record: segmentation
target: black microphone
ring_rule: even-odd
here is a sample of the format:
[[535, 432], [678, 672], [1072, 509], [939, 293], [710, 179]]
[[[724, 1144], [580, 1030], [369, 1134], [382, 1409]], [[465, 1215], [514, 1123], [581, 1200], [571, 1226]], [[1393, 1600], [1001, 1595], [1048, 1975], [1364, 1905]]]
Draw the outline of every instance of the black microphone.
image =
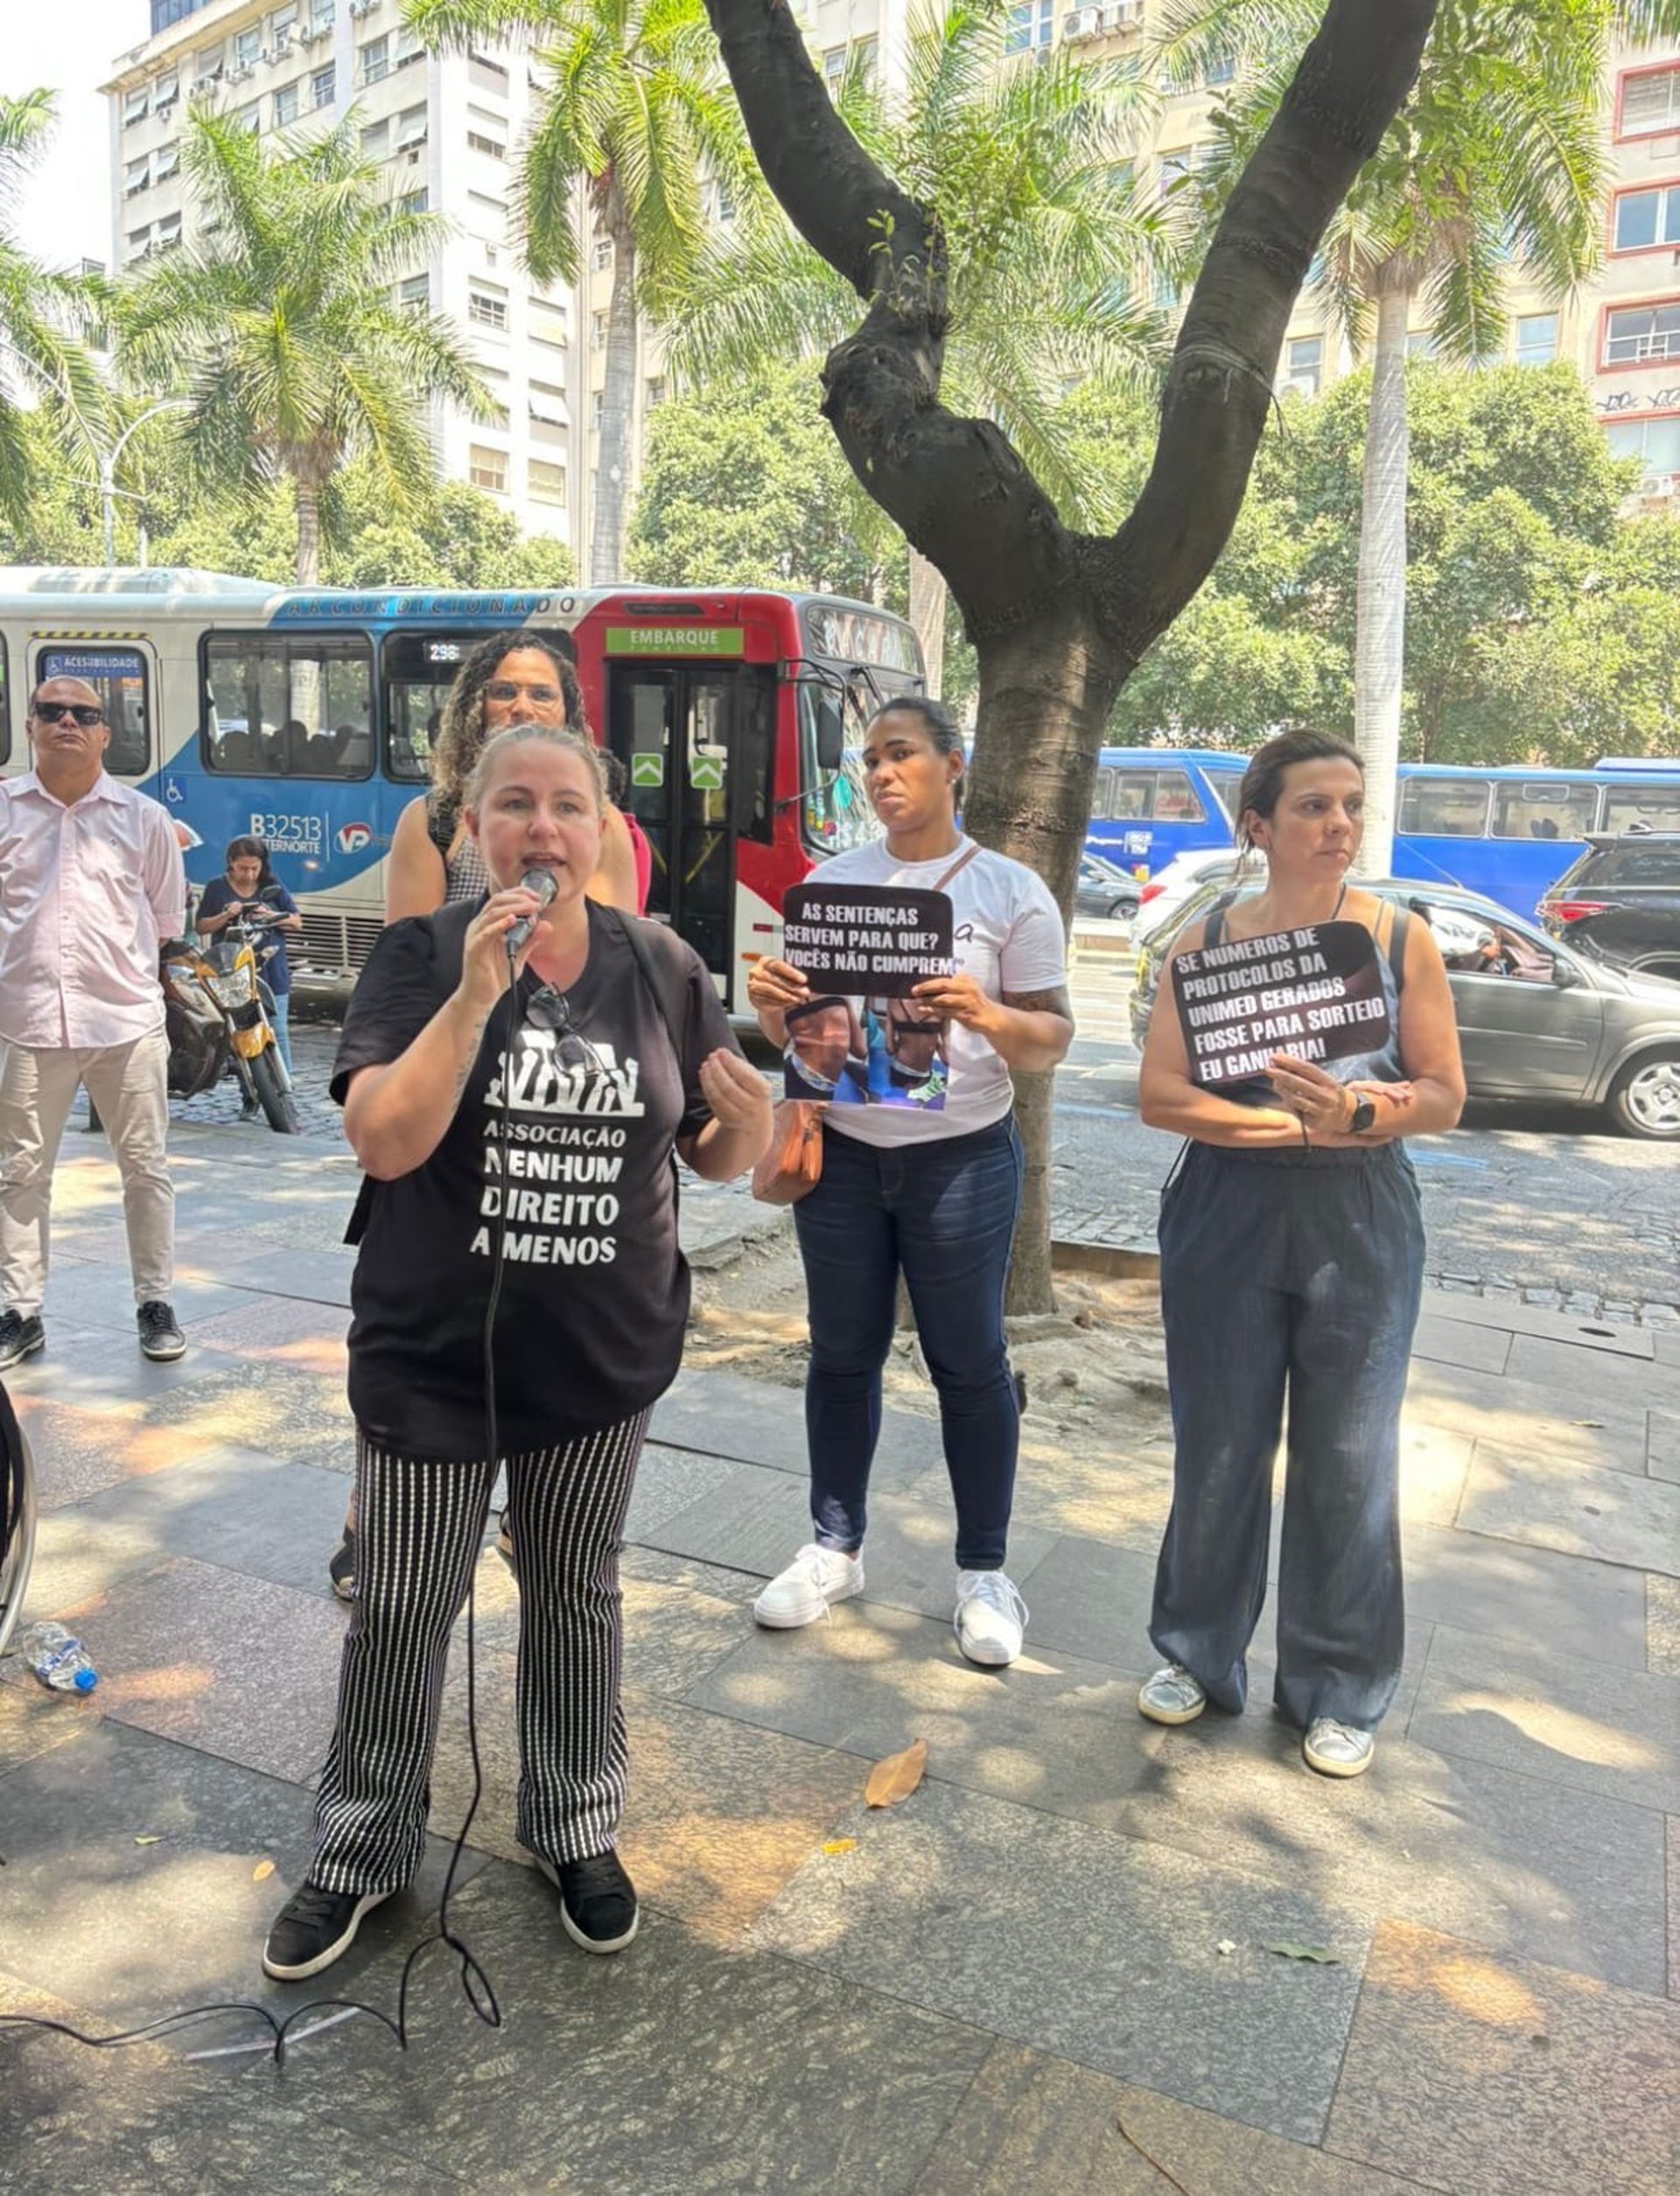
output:
[[[521, 888], [536, 894], [541, 906], [546, 906], [555, 897], [556, 889], [556, 879], [551, 871], [533, 869], [524, 873], [520, 881]], [[510, 961], [514, 960], [528, 941], [537, 925], [540, 915], [534, 913], [518, 920], [506, 935], [506, 947]]]

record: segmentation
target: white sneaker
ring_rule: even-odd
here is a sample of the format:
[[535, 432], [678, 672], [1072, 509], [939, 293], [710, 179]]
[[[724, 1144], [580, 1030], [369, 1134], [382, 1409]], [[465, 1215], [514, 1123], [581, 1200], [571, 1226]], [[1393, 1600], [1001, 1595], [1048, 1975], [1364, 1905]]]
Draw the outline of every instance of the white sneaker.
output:
[[1018, 1591], [1002, 1570], [974, 1571], [958, 1570], [954, 1627], [959, 1646], [966, 1659], [984, 1667], [1003, 1667], [1012, 1663], [1020, 1653], [1029, 1612]]
[[768, 1628], [795, 1628], [808, 1625], [824, 1614], [833, 1604], [863, 1591], [865, 1576], [860, 1557], [809, 1544], [801, 1549], [792, 1563], [766, 1585], [752, 1606], [757, 1623]]
[[1338, 1778], [1352, 1778], [1363, 1773], [1371, 1766], [1375, 1750], [1374, 1736], [1368, 1731], [1346, 1725], [1331, 1717], [1319, 1717], [1311, 1724], [1303, 1740], [1303, 1755], [1307, 1765], [1320, 1774]]
[[1185, 1667], [1171, 1661], [1153, 1674], [1140, 1689], [1138, 1704], [1141, 1714], [1148, 1719], [1167, 1727], [1178, 1727], [1193, 1721], [1204, 1711], [1208, 1696], [1198, 1680]]

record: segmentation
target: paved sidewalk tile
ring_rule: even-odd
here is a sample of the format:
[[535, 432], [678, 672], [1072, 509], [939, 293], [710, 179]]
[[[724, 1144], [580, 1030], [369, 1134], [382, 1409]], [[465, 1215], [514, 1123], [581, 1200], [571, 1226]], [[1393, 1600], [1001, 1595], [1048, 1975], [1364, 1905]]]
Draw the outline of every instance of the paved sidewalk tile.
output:
[[1672, 1483], [1680, 1483], [1680, 1413], [1654, 1409], [1648, 1414], [1648, 1425], [1647, 1469], [1651, 1476]]
[[1514, 1380], [1540, 1383], [1569, 1395], [1637, 1410], [1656, 1404], [1671, 1408], [1680, 1402], [1680, 1369], [1650, 1359], [1584, 1350], [1570, 1344], [1521, 1336], [1515, 1338], [1506, 1369]]
[[98, 1720], [99, 1711], [92, 1701], [48, 1689], [15, 1663], [7, 1669], [14, 1682], [0, 1683], [0, 1776], [36, 1756], [77, 1737]]
[[1652, 1334], [1645, 1329], [1614, 1321], [1592, 1319], [1576, 1313], [1550, 1311], [1497, 1297], [1480, 1297], [1425, 1288], [1423, 1302], [1424, 1313], [1503, 1331], [1510, 1335], [1565, 1343], [1606, 1353], [1652, 1360], [1655, 1353]]
[[1378, 2165], [1452, 2196], [1671, 2196], [1680, 2108], [1680, 2009], [1548, 1967], [1494, 1958], [1477, 1946], [1396, 1923], [1382, 1924], [1373, 1944], [1325, 2144], [1331, 2151]]
[[1496, 1762], [1529, 1774], [1653, 1808], [1680, 1812], [1680, 1685], [1674, 1679], [1475, 1637], [1438, 1624], [1410, 1731], [1412, 1739], [1447, 1752]]
[[[185, 2006], [231, 1997], [290, 2007], [320, 1993], [310, 1985], [273, 1985], [260, 1974], [260, 1948], [273, 1918], [304, 1872], [309, 1851], [310, 1799], [296, 1787], [108, 1719], [0, 1778], [0, 1848], [9, 1864], [0, 1874], [0, 1934], [6, 1969], [24, 1982], [59, 1992], [118, 2027], [141, 2024]], [[434, 1841], [416, 1888], [370, 1915], [353, 1951], [332, 1972], [335, 1996], [394, 1944], [413, 1942], [439, 1889], [447, 1851]], [[468, 1876], [483, 1864], [469, 1853]]]
[[1511, 1336], [1499, 1329], [1427, 1311], [1418, 1320], [1412, 1347], [1413, 1357], [1496, 1374], [1504, 1373], [1511, 1345]]
[[[1355, 1908], [1136, 1839], [1117, 1836], [928, 1780], [910, 1801], [884, 1815], [857, 1809], [838, 1826], [856, 1849], [809, 1861], [751, 1933], [749, 1941], [833, 1974], [1299, 2142], [1316, 2140], [1328, 2110], [1368, 1939], [1369, 1918]], [[1330, 1949], [1334, 1966], [1280, 1957], [1262, 1948], [1284, 1941]], [[976, 1885], [1008, 1887], [977, 1908]]]
[[[105, 1350], [119, 1346], [115, 1337], [123, 1336], [137, 1353], [136, 1309], [131, 1278], [125, 1258], [123, 1263], [54, 1265], [49, 1277], [43, 1311], [51, 1340], [60, 1321], [101, 1332]], [[241, 1305], [241, 1293], [222, 1280], [194, 1280], [178, 1274], [169, 1299], [191, 1340], [203, 1324]]]
[[552, 1893], [533, 1871], [492, 1865], [452, 1906], [453, 1923], [492, 1979], [505, 2019], [495, 2032], [472, 2019], [450, 1969], [440, 1962], [414, 2000], [414, 2048], [402, 2055], [366, 2023], [299, 2053], [286, 2080], [300, 2143], [326, 2125], [354, 2128], [362, 2154], [413, 2153], [447, 2165], [476, 2196], [907, 2196], [982, 2065], [991, 2039], [978, 2031], [775, 1958], [719, 1952], [661, 1913], [646, 1910], [636, 1944], [615, 1959], [585, 1957], [560, 1932]]
[[[626, 1688], [624, 1703], [630, 1746], [629, 1799], [619, 1843], [643, 1899], [686, 1921], [711, 1943], [733, 1943], [821, 1843], [860, 1790], [867, 1763]], [[475, 1849], [511, 1862], [525, 1858], [515, 1834], [518, 1759], [514, 1708], [514, 1657], [503, 1650], [480, 1651], [475, 1703], [483, 1793], [470, 1837]], [[457, 1835], [472, 1791], [466, 1740], [464, 1658], [452, 1657], [432, 1788], [431, 1828], [441, 1837]]]
[[1408, 1522], [1404, 1534], [1406, 1610], [1409, 1624], [1439, 1621], [1459, 1629], [1535, 1644], [1554, 1652], [1642, 1669], [1645, 1662], [1643, 1577], [1638, 1571], [1472, 1530], [1450, 1530]]
[[1663, 1858], [1660, 1823], [1649, 1810], [1406, 1744], [1403, 1712], [1390, 1719], [1369, 1776], [1345, 1783], [1314, 1778], [1301, 1763], [1298, 1734], [1259, 1703], [1242, 1720], [1210, 1714], [1180, 1731], [1146, 1724], [1136, 1712], [1137, 1678], [1035, 1645], [1004, 1675], [972, 1669], [928, 1620], [848, 1602], [828, 1624], [790, 1634], [760, 1633], [696, 1682], [690, 1697], [708, 1709], [873, 1759], [924, 1738], [938, 1780], [1137, 1838], [1148, 1839], [1346, 1901], [1648, 1990], [1664, 1987]]
[[[1071, 1435], [1060, 1444], [1033, 1434], [1030, 1415], [1024, 1426], [1012, 1523], [1012, 1555], [1020, 1528], [1029, 1524], [1097, 1539], [1154, 1557], [1172, 1498], [1171, 1442], [1129, 1444], [1117, 1454], [1099, 1429], [1083, 1440]], [[906, 1491], [930, 1504], [949, 1504], [949, 1481], [942, 1461], [920, 1474]]]
[[[808, 1481], [808, 1459], [802, 1388], [781, 1388], [724, 1372], [683, 1371], [655, 1407], [650, 1435], [655, 1442], [775, 1469]], [[872, 1490], [885, 1493], [903, 1486], [935, 1462], [943, 1469], [939, 1424], [934, 1417], [892, 1409], [883, 1410], [880, 1438], [872, 1471]]]
[[1166, 2173], [1198, 2196], [1415, 2196], [1416, 2184], [1186, 2105], [1060, 2060], [1006, 2043], [996, 2046], [914, 2191], [916, 2196], [1166, 2196]]
[[218, 1437], [209, 1429], [195, 1426], [158, 1428], [137, 1419], [30, 1398], [20, 1413], [35, 1458], [38, 1499], [43, 1511], [60, 1508], [140, 1477], [156, 1472], [219, 1445]]
[[1437, 1424], [1524, 1456], [1566, 1465], [1644, 1473], [1646, 1443], [1645, 1401], [1613, 1400], [1588, 1381], [1589, 1364], [1576, 1395], [1563, 1397], [1555, 1388], [1414, 1360], [1411, 1367], [1404, 1416], [1405, 1424]]
[[1660, 1570], [1680, 1577], [1680, 1487], [1626, 1472], [1593, 1471], [1478, 1441], [1459, 1521], [1467, 1530], [1634, 1569]]
[[1646, 1578], [1646, 1618], [1647, 1667], [1655, 1673], [1680, 1678], [1680, 1580], [1654, 1572]]
[[231, 1307], [194, 1326], [193, 1338], [200, 1348], [237, 1359], [242, 1365], [271, 1364], [284, 1366], [332, 1379], [342, 1385], [347, 1376], [347, 1312], [340, 1306], [298, 1298], [243, 1296]]
[[1667, 1860], [1669, 1880], [1669, 1893], [1667, 1906], [1669, 1929], [1669, 1996], [1680, 2000], [1680, 1818], [1670, 1816], [1666, 1822]]

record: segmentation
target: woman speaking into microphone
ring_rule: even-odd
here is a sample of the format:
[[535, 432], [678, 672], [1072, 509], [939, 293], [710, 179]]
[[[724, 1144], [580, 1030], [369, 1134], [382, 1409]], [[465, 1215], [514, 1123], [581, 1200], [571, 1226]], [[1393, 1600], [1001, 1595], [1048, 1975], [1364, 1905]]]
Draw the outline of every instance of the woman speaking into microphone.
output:
[[465, 818], [491, 882], [487, 896], [395, 923], [382, 933], [350, 1003], [332, 1086], [369, 1185], [353, 1289], [348, 1393], [357, 1428], [358, 1593], [343, 1658], [336, 1728], [318, 1795], [310, 1874], [272, 1926], [262, 1965], [283, 1981], [316, 1975], [349, 1948], [364, 1913], [409, 1883], [421, 1859], [448, 1635], [466, 1598], [498, 1470], [506, 1466], [520, 1582], [518, 1837], [556, 1888], [564, 1929], [586, 1951], [618, 1952], [636, 1933], [636, 1895], [612, 1848], [626, 1793], [627, 1755], [620, 1700], [620, 1532], [650, 1409], [677, 1371], [689, 1306], [689, 1273], [678, 1246], [672, 1149], [703, 1177], [721, 1181], [751, 1168], [770, 1140], [771, 1107], [763, 1081], [740, 1057], [704, 965], [674, 934], [588, 899], [604, 830], [605, 787], [598, 751], [575, 731], [528, 724], [488, 741], [467, 785]]
[[[1208, 1705], [1238, 1714], [1248, 1693], [1247, 1650], [1265, 1597], [1273, 1461], [1287, 1407], [1287, 1473], [1278, 1586], [1277, 1706], [1302, 1732], [1305, 1761], [1321, 1774], [1348, 1778], [1367, 1770], [1401, 1668], [1404, 1627], [1397, 1491], [1398, 1421], [1421, 1291], [1424, 1239], [1417, 1182], [1400, 1138], [1452, 1128], [1466, 1095], [1453, 1010], [1441, 957], [1426, 922], [1410, 920], [1348, 881], [1363, 830], [1364, 778], [1358, 754], [1340, 738], [1302, 731], [1270, 740], [1252, 757], [1238, 794], [1239, 841], [1267, 857], [1267, 880], [1257, 896], [1217, 906], [1180, 941], [1151, 1021], [1138, 1085], [1142, 1119], [1188, 1139], [1163, 1196], [1159, 1227], [1161, 1289], [1175, 1449], [1172, 1505], [1157, 1571], [1150, 1638], [1167, 1661], [1141, 1688], [1140, 1712], [1160, 1724], [1188, 1724]], [[1374, 1048], [1327, 1067], [1277, 1049], [1265, 1075], [1214, 1090], [1194, 1080], [1173, 1000], [1184, 954], [1328, 925], [1358, 926], [1372, 941], [1352, 940], [1386, 1009]]]

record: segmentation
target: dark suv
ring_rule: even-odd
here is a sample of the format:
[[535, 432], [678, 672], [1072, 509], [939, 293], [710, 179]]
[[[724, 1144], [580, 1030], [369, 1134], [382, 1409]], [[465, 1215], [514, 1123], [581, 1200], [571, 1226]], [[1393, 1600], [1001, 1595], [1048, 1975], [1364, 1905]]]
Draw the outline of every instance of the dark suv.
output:
[[1587, 850], [1539, 900], [1537, 913], [1550, 935], [1618, 968], [1673, 979], [1680, 978], [1680, 832], [1650, 832], [1590, 838]]

